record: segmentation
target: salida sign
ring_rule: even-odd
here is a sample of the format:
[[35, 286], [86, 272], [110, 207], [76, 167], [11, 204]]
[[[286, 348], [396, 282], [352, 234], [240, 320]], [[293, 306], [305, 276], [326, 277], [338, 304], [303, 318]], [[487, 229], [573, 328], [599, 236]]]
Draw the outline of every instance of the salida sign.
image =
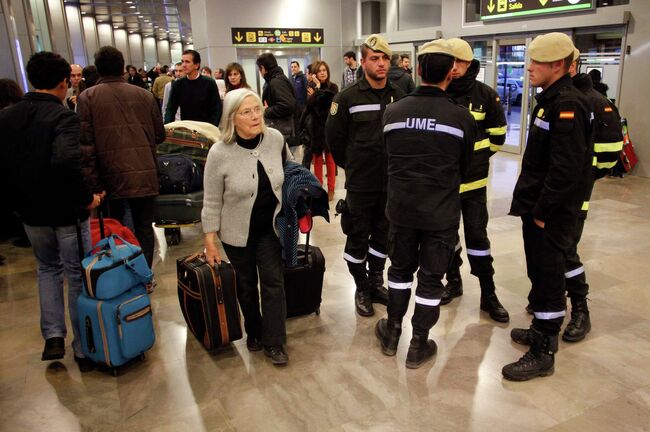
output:
[[512, 18], [525, 16], [557, 13], [587, 10], [593, 9], [595, 0], [481, 0], [481, 20], [488, 20]]

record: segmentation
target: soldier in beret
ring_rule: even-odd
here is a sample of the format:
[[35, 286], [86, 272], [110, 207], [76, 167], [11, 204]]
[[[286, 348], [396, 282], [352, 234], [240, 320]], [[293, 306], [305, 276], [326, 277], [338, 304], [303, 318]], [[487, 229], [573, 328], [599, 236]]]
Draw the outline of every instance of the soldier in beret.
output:
[[528, 70], [531, 84], [544, 90], [536, 96], [537, 104], [532, 113], [527, 145], [522, 162], [521, 172], [514, 191], [510, 215], [521, 217], [528, 276], [533, 286], [528, 297], [534, 315], [530, 329], [513, 329], [511, 335], [512, 341], [531, 347], [519, 361], [503, 366], [502, 373], [507, 380], [521, 381], [554, 374], [554, 355], [558, 348], [558, 337], [566, 312], [565, 281], [566, 257], [572, 245], [579, 214], [589, 183], [587, 174], [592, 170], [593, 147], [590, 142], [591, 129], [589, 104], [580, 91], [574, 87], [569, 72], [575, 49], [571, 39], [563, 33], [549, 33], [535, 38], [529, 47], [530, 63]]

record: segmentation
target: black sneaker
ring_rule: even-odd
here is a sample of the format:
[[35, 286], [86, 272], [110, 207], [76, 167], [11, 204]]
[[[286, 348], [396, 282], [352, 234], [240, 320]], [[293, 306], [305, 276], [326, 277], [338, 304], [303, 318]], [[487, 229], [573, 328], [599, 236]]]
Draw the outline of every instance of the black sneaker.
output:
[[54, 337], [46, 340], [41, 360], [44, 361], [55, 360], [62, 359], [65, 355], [65, 342], [63, 337]]
[[85, 357], [79, 357], [75, 355], [74, 360], [77, 364], [79, 368], [80, 372], [84, 373], [89, 372], [95, 369], [96, 365], [93, 361]]
[[286, 365], [288, 362], [288, 356], [284, 349], [282, 345], [273, 345], [269, 346], [264, 346], [264, 354], [271, 359], [272, 364], [277, 365]]
[[261, 341], [258, 338], [254, 337], [248, 337], [246, 343], [247, 349], [252, 352], [261, 351], [263, 348]]

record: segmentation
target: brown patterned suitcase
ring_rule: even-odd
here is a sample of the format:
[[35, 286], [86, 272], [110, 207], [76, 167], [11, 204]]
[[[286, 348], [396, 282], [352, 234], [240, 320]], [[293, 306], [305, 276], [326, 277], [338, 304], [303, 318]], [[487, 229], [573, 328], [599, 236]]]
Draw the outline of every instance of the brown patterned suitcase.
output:
[[236, 281], [234, 269], [230, 263], [224, 261], [218, 266], [213, 267], [207, 264], [204, 255], [197, 253], [177, 260], [178, 292], [180, 306], [187, 325], [190, 330], [208, 351], [212, 351], [229, 343], [242, 338], [241, 322], [236, 290]]

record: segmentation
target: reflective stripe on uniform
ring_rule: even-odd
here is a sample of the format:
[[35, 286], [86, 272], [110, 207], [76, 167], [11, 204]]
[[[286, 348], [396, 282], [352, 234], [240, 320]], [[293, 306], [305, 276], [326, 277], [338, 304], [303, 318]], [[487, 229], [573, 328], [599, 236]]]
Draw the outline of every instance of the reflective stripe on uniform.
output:
[[483, 187], [486, 187], [488, 182], [488, 178], [485, 178], [480, 180], [468, 183], [462, 184], [460, 186], [460, 193], [462, 193], [473, 190], [479, 189]]
[[353, 257], [347, 253], [344, 253], [344, 260], [349, 262], [357, 264], [364, 263], [366, 259], [365, 255], [364, 258], [360, 259]]
[[584, 266], [582, 266], [580, 267], [565, 273], [565, 278], [572, 278], [579, 275], [584, 273]]
[[395, 289], [402, 290], [411, 289], [412, 287], [413, 282], [394, 282], [390, 280], [388, 280], [388, 288], [391, 289]]
[[490, 142], [489, 138], [488, 138], [483, 139], [483, 140], [475, 142], [474, 147], [474, 151], [478, 151], [485, 148], [489, 148], [491, 143]]
[[503, 126], [501, 127], [491, 128], [487, 128], [486, 131], [488, 134], [493, 135], [505, 135], [507, 132], [507, 126]]
[[610, 162], [599, 162], [594, 165], [599, 169], [610, 169], [614, 167], [617, 163], [617, 161], [614, 161]]
[[380, 111], [381, 109], [381, 105], [379, 104], [363, 104], [361, 105], [357, 105], [349, 108], [349, 113], [352, 114], [360, 112], [375, 111]]
[[594, 152], [598, 153], [609, 152], [618, 152], [622, 150], [623, 146], [623, 141], [618, 141], [620, 142], [608, 143], [595, 143], [594, 146]]
[[535, 118], [534, 123], [537, 127], [547, 130], [550, 130], [550, 123], [539, 118]]
[[383, 131], [385, 133], [395, 130], [402, 129], [411, 129], [431, 131], [445, 133], [456, 136], [460, 138], [464, 138], [464, 131], [460, 129], [443, 124], [437, 123], [435, 119], [423, 118], [409, 118], [404, 122], [396, 122], [385, 125]]
[[593, 156], [592, 163], [593, 166], [596, 167], [597, 167], [598, 163], [597, 161], [597, 157], [595, 156]]
[[491, 142], [490, 146], [490, 150], [495, 153], [501, 150], [502, 146], [502, 144], [498, 145], [496, 144], [492, 144]]
[[470, 113], [476, 121], [481, 121], [485, 119], [486, 115], [486, 113], [484, 112], [479, 112], [471, 111], [470, 109]]
[[466, 253], [467, 251], [467, 255], [476, 256], [490, 256], [491, 254], [491, 250], [489, 249], [485, 250], [481, 250], [471, 249], [467, 248]]
[[377, 257], [385, 259], [388, 258], [388, 255], [384, 253], [382, 253], [370, 247], [369, 248], [368, 252], [373, 255]]
[[581, 210], [586, 211], [590, 210], [589, 209], [589, 201], [584, 201], [582, 205]]
[[545, 320], [549, 320], [566, 316], [566, 311], [560, 311], [556, 312], [534, 312], [534, 315], [536, 319]]
[[437, 306], [439, 305], [441, 300], [439, 299], [427, 299], [420, 297], [416, 295], [415, 298], [415, 303], [427, 306]]

